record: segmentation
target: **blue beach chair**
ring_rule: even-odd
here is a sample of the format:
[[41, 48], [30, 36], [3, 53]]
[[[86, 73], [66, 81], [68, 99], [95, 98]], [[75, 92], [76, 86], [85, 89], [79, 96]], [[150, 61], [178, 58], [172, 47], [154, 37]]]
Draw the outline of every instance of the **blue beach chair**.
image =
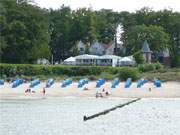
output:
[[29, 88], [30, 86], [30, 88], [34, 88], [36, 86], [40, 84], [40, 80], [38, 79], [31, 81]]
[[15, 79], [17, 80], [13, 81], [12, 86], [12, 88], [16, 88], [17, 87], [23, 83], [23, 79]]
[[52, 78], [51, 78], [47, 80], [46, 84], [46, 88], [47, 88], [51, 87], [54, 83], [55, 80]]
[[132, 82], [132, 78], [128, 78], [125, 83], [125, 88], [129, 88], [131, 86]]
[[4, 80], [0, 79], [0, 85], [4, 85]]
[[111, 89], [112, 88], [116, 88], [117, 86], [118, 84], [119, 86], [120, 80], [117, 78], [115, 78], [112, 83]]

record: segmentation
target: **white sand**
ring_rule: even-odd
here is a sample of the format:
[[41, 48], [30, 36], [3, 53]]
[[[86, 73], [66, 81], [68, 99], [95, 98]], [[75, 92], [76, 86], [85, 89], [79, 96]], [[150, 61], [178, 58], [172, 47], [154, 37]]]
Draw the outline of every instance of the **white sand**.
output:
[[[90, 83], [84, 86], [90, 90], [83, 90], [83, 88], [78, 89], [77, 86], [77, 82], [75, 82], [69, 86], [65, 88], [61, 88], [61, 83], [59, 82], [55, 82], [50, 88], [46, 88], [46, 96], [69, 96], [88, 97], [94, 97], [96, 92], [98, 91], [102, 91], [103, 88], [109, 91], [111, 97], [131, 98], [138, 97], [144, 98], [147, 97], [152, 97], [159, 98], [157, 97], [171, 98], [180, 97], [180, 83], [178, 82], [168, 82], [162, 83], [162, 87], [158, 88], [155, 87], [152, 82], [147, 83], [143, 86], [141, 88], [137, 88], [137, 83], [133, 83], [130, 87], [131, 88], [124, 88], [124, 82], [120, 82], [119, 87], [118, 85], [116, 89], [111, 89], [111, 82], [107, 82], [100, 88], [95, 88], [96, 84], [95, 80], [94, 82], [90, 82]], [[21, 85], [16, 88], [12, 88], [12, 84], [6, 83], [2, 86], [1, 84], [0, 89], [0, 98], [23, 96], [30, 97], [38, 97], [43, 95], [42, 92], [44, 85], [45, 87], [45, 82], [41, 82], [39, 85], [31, 89], [36, 92], [34, 93], [26, 93], [25, 95], [25, 90], [29, 87], [29, 83], [25, 83]], [[151, 91], [149, 91], [149, 88], [151, 88]]]

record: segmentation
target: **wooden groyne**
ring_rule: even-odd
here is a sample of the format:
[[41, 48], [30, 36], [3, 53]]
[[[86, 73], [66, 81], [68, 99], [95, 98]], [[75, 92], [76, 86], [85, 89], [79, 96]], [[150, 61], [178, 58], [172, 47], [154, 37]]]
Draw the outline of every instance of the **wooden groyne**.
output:
[[101, 115], [104, 115], [118, 108], [121, 108], [132, 103], [136, 102], [142, 98], [138, 98], [133, 100], [132, 100], [126, 103], [118, 105], [114, 107], [103, 111], [90, 116], [84, 116], [83, 119], [85, 121], [92, 119]]

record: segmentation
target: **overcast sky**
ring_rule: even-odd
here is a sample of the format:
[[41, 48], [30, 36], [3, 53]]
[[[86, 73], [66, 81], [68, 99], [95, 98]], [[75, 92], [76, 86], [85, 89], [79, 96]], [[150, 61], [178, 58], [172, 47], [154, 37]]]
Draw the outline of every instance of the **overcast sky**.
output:
[[98, 10], [103, 8], [108, 9], [112, 9], [115, 11], [128, 11], [132, 12], [140, 9], [145, 6], [148, 7], [152, 8], [157, 11], [157, 10], [166, 9], [164, 8], [168, 9], [170, 8], [174, 10], [172, 11], [176, 11], [180, 12], [180, 0], [34, 0], [37, 5], [44, 8], [51, 8], [56, 9], [60, 7], [63, 4], [67, 6], [69, 6], [73, 9], [76, 9], [80, 7], [91, 7], [95, 10]]

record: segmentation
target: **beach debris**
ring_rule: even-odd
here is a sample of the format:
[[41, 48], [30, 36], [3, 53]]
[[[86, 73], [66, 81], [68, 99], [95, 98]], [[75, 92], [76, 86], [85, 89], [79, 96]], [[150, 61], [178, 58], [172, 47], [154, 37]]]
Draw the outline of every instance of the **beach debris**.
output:
[[83, 117], [83, 121], [85, 121], [98, 117], [102, 115], [104, 115], [108, 113], [117, 109], [117, 108], [121, 108], [125, 106], [138, 101], [142, 99], [141, 98], [137, 98], [135, 99], [130, 101], [123, 104], [118, 105], [109, 109], [103, 111], [90, 116], [88, 116], [84, 115]]

